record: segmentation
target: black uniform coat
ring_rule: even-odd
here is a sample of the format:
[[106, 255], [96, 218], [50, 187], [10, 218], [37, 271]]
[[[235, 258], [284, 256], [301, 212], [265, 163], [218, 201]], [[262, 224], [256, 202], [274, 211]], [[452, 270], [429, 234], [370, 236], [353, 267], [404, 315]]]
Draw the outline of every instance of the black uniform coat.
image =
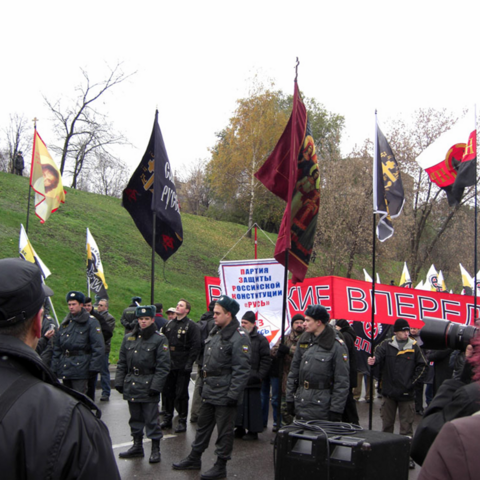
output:
[[[152, 325], [143, 330], [137, 325], [134, 331], [124, 337], [120, 351], [115, 380], [115, 386], [123, 386], [123, 399], [132, 402], [158, 402], [170, 369], [170, 357], [167, 339], [164, 335], [156, 331], [156, 325]], [[154, 390], [159, 393], [152, 396], [148, 395], [150, 390]]]
[[204, 358], [202, 369], [204, 373], [204, 378], [202, 392], [202, 400], [213, 405], [227, 405], [229, 399], [242, 403], [243, 393], [249, 378], [250, 372], [251, 345], [250, 338], [240, 326], [235, 316], [228, 325], [222, 328], [215, 326], [211, 331], [205, 343]]
[[[60, 384], [53, 373], [47, 368], [36, 353], [28, 346], [16, 338], [8, 336], [0, 335], [0, 401], [14, 388], [12, 384], [24, 375], [23, 379], [35, 379], [40, 380], [15, 401], [0, 423], [0, 478], [20, 480], [62, 480], [66, 479], [89, 480], [120, 479], [108, 430], [104, 423], [99, 419], [101, 413], [92, 401], [85, 396]], [[92, 410], [96, 410], [97, 416], [93, 415]]]
[[87, 379], [93, 373], [97, 373], [101, 372], [105, 349], [104, 339], [99, 322], [84, 309], [82, 309], [81, 313], [75, 317], [70, 314], [66, 316], [54, 338], [54, 346], [52, 362], [52, 370], [63, 380]]

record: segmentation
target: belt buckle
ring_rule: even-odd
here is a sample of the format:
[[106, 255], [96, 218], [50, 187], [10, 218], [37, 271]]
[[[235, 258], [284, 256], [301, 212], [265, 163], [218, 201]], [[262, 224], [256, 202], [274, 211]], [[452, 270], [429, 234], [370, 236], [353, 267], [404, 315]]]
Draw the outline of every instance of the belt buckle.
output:
[[309, 389], [310, 387], [309, 388], [309, 383], [308, 381], [304, 381], [304, 387], [305, 389]]
[[207, 372], [204, 370], [202, 374], [203, 376], [203, 378], [207, 378]]
[[135, 367], [133, 369], [133, 374], [137, 376], [140, 375], [139, 369]]
[[66, 355], [64, 356], [68, 358], [70, 357], [70, 353], [69, 350], [65, 350], [64, 355]]

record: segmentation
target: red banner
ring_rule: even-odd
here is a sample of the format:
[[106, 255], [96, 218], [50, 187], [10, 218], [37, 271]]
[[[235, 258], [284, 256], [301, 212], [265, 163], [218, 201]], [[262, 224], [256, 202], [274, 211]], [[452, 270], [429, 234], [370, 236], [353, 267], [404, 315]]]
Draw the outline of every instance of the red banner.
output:
[[[474, 297], [454, 294], [432, 292], [380, 284], [375, 284], [375, 300], [376, 310], [375, 321], [384, 324], [393, 324], [397, 318], [405, 318], [409, 323], [411, 327], [423, 327], [421, 319], [426, 317], [443, 319], [463, 324], [473, 325], [474, 313]], [[321, 304], [326, 307], [332, 318], [338, 319], [342, 318], [353, 321], [371, 322], [372, 294], [372, 284], [368, 282], [332, 276], [305, 279], [302, 283], [294, 284], [289, 280], [287, 303], [291, 317], [297, 313], [303, 313], [309, 304]], [[221, 295], [219, 278], [213, 277], [205, 277], [206, 297], [208, 303]]]

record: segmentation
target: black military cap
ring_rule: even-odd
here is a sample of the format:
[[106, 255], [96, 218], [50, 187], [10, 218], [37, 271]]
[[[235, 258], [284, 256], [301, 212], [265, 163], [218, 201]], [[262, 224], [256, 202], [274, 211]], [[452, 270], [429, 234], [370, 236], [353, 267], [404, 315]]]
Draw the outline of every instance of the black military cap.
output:
[[76, 291], [71, 291], [67, 294], [66, 299], [67, 304], [70, 301], [77, 301], [81, 304], [85, 304], [85, 296], [82, 292]]
[[236, 301], [225, 295], [223, 295], [217, 299], [217, 303], [234, 316], [237, 314], [240, 308], [239, 304]]
[[144, 306], [138, 306], [136, 309], [135, 314], [136, 318], [145, 317], [155, 317], [156, 311], [156, 307], [153, 305], [148, 305]]
[[320, 321], [325, 324], [329, 321], [330, 317], [326, 308], [321, 305], [310, 305], [305, 312], [305, 316], [309, 316], [315, 320]]
[[0, 260], [0, 326], [14, 325], [18, 322], [29, 319], [40, 310], [44, 302], [46, 296], [53, 296], [53, 290], [45, 285], [43, 283], [40, 269], [34, 264], [19, 258], [7, 258]]

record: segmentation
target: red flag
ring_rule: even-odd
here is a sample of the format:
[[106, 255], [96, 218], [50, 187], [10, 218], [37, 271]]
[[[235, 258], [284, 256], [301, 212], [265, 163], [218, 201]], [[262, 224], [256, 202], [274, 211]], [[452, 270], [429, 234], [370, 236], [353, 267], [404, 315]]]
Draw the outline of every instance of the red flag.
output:
[[305, 278], [313, 246], [319, 207], [320, 194], [319, 189], [319, 172], [314, 141], [312, 137], [305, 107], [300, 96], [298, 86], [295, 81], [295, 87], [292, 113], [285, 129], [273, 152], [255, 175], [270, 191], [287, 202], [275, 249], [275, 257], [278, 262], [285, 265], [285, 254], [289, 250], [289, 269], [292, 273], [294, 282], [301, 281]]

